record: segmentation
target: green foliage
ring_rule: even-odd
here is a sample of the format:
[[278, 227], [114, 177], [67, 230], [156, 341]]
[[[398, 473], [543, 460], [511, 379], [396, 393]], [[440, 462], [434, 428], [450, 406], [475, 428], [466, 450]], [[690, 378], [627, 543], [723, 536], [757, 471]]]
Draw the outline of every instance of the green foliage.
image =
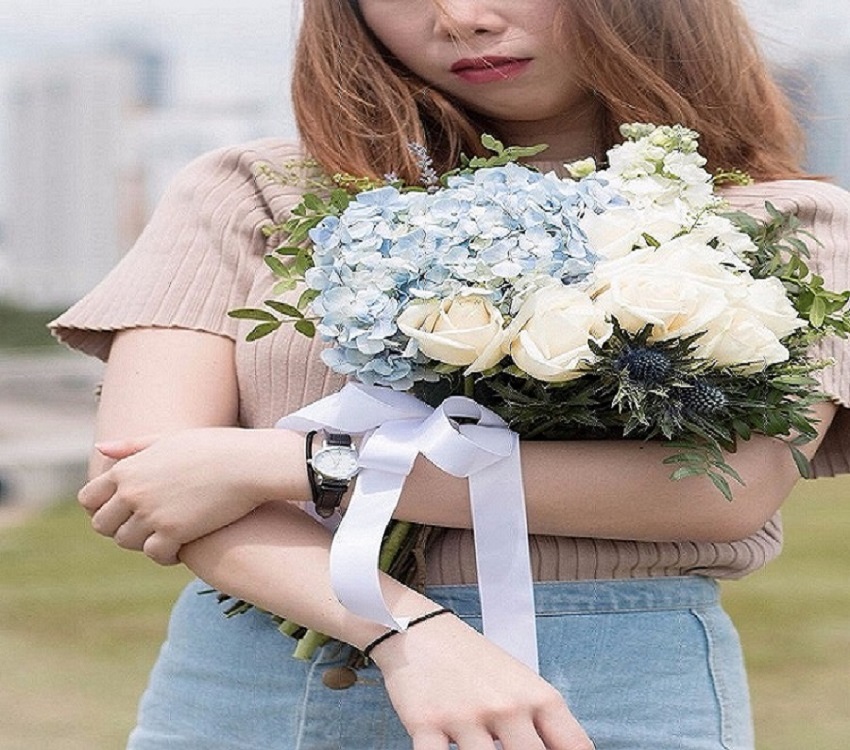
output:
[[501, 141], [490, 135], [484, 134], [481, 138], [481, 142], [484, 148], [494, 155], [486, 157], [469, 157], [465, 155], [461, 156], [461, 166], [457, 169], [449, 172], [441, 177], [441, 184], [446, 185], [449, 177], [459, 174], [469, 173], [484, 168], [498, 167], [524, 159], [531, 158], [546, 150], [549, 146], [543, 144], [526, 147], [512, 146], [507, 148]]
[[793, 215], [780, 212], [774, 205], [766, 203], [769, 220], [762, 222], [745, 213], [737, 212], [724, 214], [753, 240], [757, 249], [746, 258], [752, 269], [751, 273], [756, 278], [777, 277], [782, 281], [800, 316], [825, 335], [835, 335], [845, 338], [850, 332], [850, 314], [846, 309], [850, 295], [850, 291], [834, 292], [825, 288], [823, 278], [811, 272], [805, 260], [811, 256], [805, 241], [806, 237], [816, 242], [816, 238], [801, 229], [799, 220]]
[[57, 344], [46, 327], [47, 323], [56, 317], [61, 311], [53, 309], [27, 310], [9, 305], [0, 304], [0, 349], [24, 349], [54, 346]]

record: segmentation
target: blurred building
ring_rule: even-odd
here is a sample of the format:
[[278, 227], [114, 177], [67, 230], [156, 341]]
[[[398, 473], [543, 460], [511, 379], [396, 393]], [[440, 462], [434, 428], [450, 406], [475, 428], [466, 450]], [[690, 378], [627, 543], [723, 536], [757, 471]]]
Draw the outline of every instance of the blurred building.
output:
[[113, 266], [121, 252], [119, 203], [122, 133], [127, 117], [137, 105], [135, 73], [129, 60], [108, 56], [91, 56], [31, 64], [23, 68], [12, 85], [9, 106], [8, 214], [5, 236], [5, 270], [0, 289], [5, 300], [27, 307], [59, 307], [80, 296]]
[[162, 75], [167, 62], [149, 46], [131, 46], [127, 52], [118, 44], [115, 54], [62, 58], [50, 63], [31, 63], [22, 67], [11, 88], [8, 106], [8, 208], [0, 249], [0, 301], [31, 308], [59, 308], [74, 302], [104, 277], [137, 238], [170, 178], [194, 157], [222, 145], [242, 142], [281, 131], [270, 109], [253, 99], [224, 101], [216, 99], [167, 107]]

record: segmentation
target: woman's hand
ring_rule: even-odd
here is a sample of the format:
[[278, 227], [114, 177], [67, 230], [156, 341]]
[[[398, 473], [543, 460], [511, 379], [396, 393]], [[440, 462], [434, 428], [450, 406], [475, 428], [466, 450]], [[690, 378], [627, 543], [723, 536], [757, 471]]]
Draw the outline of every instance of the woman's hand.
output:
[[572, 715], [561, 695], [544, 680], [456, 617], [438, 617], [394, 637], [374, 648], [373, 659], [384, 675], [386, 687], [396, 712], [413, 740], [413, 750], [447, 750], [450, 742], [456, 743], [458, 750], [493, 750], [497, 739], [504, 750], [592, 750], [594, 744]]
[[199, 428], [184, 430], [160, 437], [113, 441], [98, 444], [98, 451], [117, 462], [83, 487], [78, 496], [79, 501], [92, 517], [92, 526], [100, 534], [111, 537], [123, 548], [142, 551], [161, 565], [177, 564], [180, 547], [240, 519], [268, 500], [305, 498], [309, 496], [303, 457], [303, 438], [281, 430], [247, 430], [235, 428]]

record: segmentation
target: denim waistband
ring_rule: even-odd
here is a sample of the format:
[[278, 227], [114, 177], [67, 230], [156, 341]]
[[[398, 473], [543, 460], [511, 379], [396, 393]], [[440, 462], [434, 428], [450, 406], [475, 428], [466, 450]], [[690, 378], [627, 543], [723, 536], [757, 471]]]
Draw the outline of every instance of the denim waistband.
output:
[[[538, 582], [534, 584], [535, 609], [538, 616], [573, 614], [591, 614], [688, 609], [716, 605], [719, 601], [719, 585], [712, 579], [696, 576], [643, 579], [591, 580], [559, 582]], [[462, 616], [471, 617], [480, 616], [480, 603], [477, 585], [440, 585], [427, 587], [425, 594]]]

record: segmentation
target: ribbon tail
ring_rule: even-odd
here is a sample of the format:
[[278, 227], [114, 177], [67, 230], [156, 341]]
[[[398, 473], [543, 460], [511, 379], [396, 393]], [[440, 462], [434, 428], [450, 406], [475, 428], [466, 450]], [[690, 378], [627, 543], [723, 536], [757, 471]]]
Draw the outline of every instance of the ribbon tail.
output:
[[539, 671], [534, 599], [518, 435], [514, 435], [515, 446], [511, 455], [488, 468], [469, 477], [477, 567], [484, 633], [489, 639], [534, 670]]
[[330, 551], [330, 573], [332, 586], [340, 602], [354, 614], [396, 630], [405, 630], [410, 618], [393, 616], [388, 607], [381, 588], [378, 566], [384, 532], [392, 517], [398, 503], [405, 476], [373, 469], [363, 469], [358, 478], [350, 504], [335, 534]]

